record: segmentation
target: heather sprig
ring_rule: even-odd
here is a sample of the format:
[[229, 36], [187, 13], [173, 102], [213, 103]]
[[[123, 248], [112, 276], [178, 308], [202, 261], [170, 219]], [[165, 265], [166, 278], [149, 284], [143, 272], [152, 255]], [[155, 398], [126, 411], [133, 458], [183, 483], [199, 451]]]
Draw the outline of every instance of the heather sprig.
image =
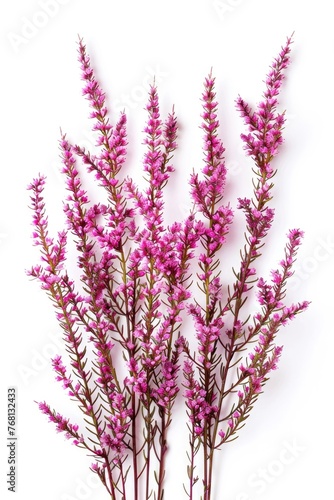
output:
[[[97, 139], [94, 153], [74, 144], [63, 133], [59, 142], [67, 194], [63, 207], [66, 229], [58, 232], [57, 237], [50, 236], [44, 199], [45, 177], [40, 174], [30, 185], [34, 244], [40, 248], [41, 262], [27, 273], [38, 281], [53, 302], [68, 356], [55, 355], [51, 361], [55, 377], [82, 414], [81, 424], [73, 423], [43, 400], [38, 409], [75, 445], [84, 449], [93, 459], [91, 470], [98, 475], [112, 500], [135, 498], [163, 500], [170, 432], [176, 399], [183, 399], [188, 420], [188, 483], [183, 486], [189, 498], [194, 500], [200, 487], [202, 500], [212, 500], [213, 468], [217, 452], [223, 444], [236, 438], [272, 371], [277, 369], [283, 347], [275, 343], [279, 329], [308, 307], [308, 302], [286, 304], [286, 290], [303, 234], [299, 229], [289, 230], [283, 258], [267, 279], [257, 275], [256, 266], [274, 219], [274, 210], [271, 205], [276, 170], [272, 163], [283, 140], [284, 113], [277, 112], [278, 99], [292, 43], [290, 37], [271, 67], [262, 100], [254, 111], [240, 96], [235, 103], [249, 131], [241, 136], [246, 152], [253, 159], [253, 197], [238, 199], [238, 207], [245, 215], [245, 239], [240, 254], [240, 267], [234, 270], [235, 281], [228, 285], [223, 278], [222, 257], [234, 215], [232, 204], [224, 200], [226, 180], [225, 149], [219, 134], [218, 105], [212, 71], [205, 80], [202, 97], [203, 165], [201, 171], [193, 171], [189, 178], [190, 196], [194, 208], [185, 219], [166, 225], [165, 214], [168, 207], [165, 189], [174, 170], [171, 160], [177, 147], [178, 127], [174, 107], [165, 120], [161, 117], [158, 91], [154, 81], [149, 90], [143, 143], [145, 148], [142, 165], [146, 185], [142, 189], [123, 171], [127, 148], [126, 114], [122, 113], [112, 124], [104, 93], [96, 78], [83, 39], [78, 40], [78, 55], [84, 84], [83, 93], [88, 102]], [[101, 199], [96, 203], [91, 199], [82, 176], [83, 166], [95, 178], [101, 190]], [[76, 249], [78, 274], [71, 278], [69, 255], [73, 241]], [[258, 305], [254, 313], [246, 312], [244, 305], [254, 295]], [[194, 324], [189, 332], [184, 331], [183, 322], [188, 315]]]

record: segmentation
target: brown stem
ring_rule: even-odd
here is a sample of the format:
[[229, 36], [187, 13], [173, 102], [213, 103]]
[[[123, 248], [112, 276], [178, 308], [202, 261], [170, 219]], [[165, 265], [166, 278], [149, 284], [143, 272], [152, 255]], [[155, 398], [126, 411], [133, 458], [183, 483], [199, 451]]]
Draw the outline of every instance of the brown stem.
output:
[[162, 409], [161, 421], [161, 425], [160, 448], [159, 468], [158, 481], [158, 491], [157, 500], [163, 500], [164, 489], [163, 488], [165, 472], [165, 457], [167, 448], [166, 447], [166, 433], [167, 427], [165, 417], [165, 413]]

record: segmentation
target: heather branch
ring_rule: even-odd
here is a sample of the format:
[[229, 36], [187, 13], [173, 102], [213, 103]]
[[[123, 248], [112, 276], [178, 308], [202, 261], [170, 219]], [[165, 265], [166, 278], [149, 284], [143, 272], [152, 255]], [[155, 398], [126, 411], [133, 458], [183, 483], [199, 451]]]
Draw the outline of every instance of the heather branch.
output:
[[[86, 370], [86, 348], [81, 349], [82, 336], [78, 333], [78, 329], [75, 325], [76, 319], [71, 308], [70, 303], [75, 294], [67, 292], [70, 285], [66, 275], [62, 276], [61, 272], [65, 258], [65, 241], [63, 237], [59, 243], [55, 245], [48, 235], [48, 225], [45, 216], [44, 201], [42, 195], [45, 179], [41, 176], [31, 184], [29, 188], [33, 191], [32, 202], [32, 207], [34, 211], [35, 241], [41, 248], [45, 267], [36, 266], [28, 273], [33, 277], [39, 279], [46, 290], [58, 311], [57, 315], [60, 325], [64, 331], [66, 347], [70, 356], [72, 369], [79, 381], [74, 387], [70, 378], [65, 377], [64, 367], [60, 363], [59, 357], [54, 359], [54, 367], [57, 374], [57, 379], [62, 381], [65, 389], [70, 388], [69, 395], [78, 400], [81, 411], [91, 419], [85, 421], [92, 427], [99, 442], [95, 444], [100, 445], [102, 423], [100, 419], [100, 414], [95, 411], [94, 406], [96, 402], [94, 395], [96, 388], [91, 390], [89, 383], [92, 375]], [[100, 458], [107, 459], [105, 453], [95, 446], [92, 452]], [[46, 406], [40, 407], [46, 414]], [[82, 439], [78, 442], [85, 443]], [[70, 432], [66, 426], [66, 432]], [[81, 301], [78, 296], [77, 302]]]
[[[245, 212], [247, 225], [246, 245], [243, 250], [240, 270], [236, 275], [237, 279], [234, 283], [232, 293], [228, 298], [227, 305], [222, 308], [222, 314], [230, 310], [234, 317], [232, 330], [228, 332], [229, 343], [224, 346], [229, 354], [225, 370], [227, 374], [229, 364], [234, 357], [236, 340], [240, 337], [240, 324], [239, 316], [252, 284], [256, 270], [251, 266], [254, 261], [260, 255], [259, 251], [263, 245], [263, 241], [271, 226], [275, 212], [266, 206], [272, 197], [271, 192], [273, 185], [271, 180], [275, 173], [271, 166], [271, 161], [277, 153], [277, 147], [282, 141], [281, 131], [284, 121], [282, 115], [275, 113], [277, 97], [283, 77], [282, 72], [288, 65], [291, 39], [288, 39], [286, 45], [282, 50], [279, 57], [274, 62], [267, 79], [267, 90], [264, 94], [265, 101], [260, 103], [257, 112], [252, 113], [249, 108], [240, 97], [237, 101], [237, 106], [250, 130], [250, 136], [242, 135], [246, 150], [253, 159], [257, 167], [255, 171], [258, 180], [254, 185], [254, 196], [253, 200], [239, 199], [239, 207]], [[273, 130], [275, 131], [275, 140], [272, 140]], [[259, 142], [255, 148], [255, 139]]]
[[[198, 174], [192, 174], [190, 181], [192, 197], [199, 212], [202, 216], [207, 225], [201, 236], [203, 251], [199, 257], [199, 265], [201, 272], [197, 274], [200, 289], [203, 293], [205, 298], [205, 305], [201, 306], [197, 301], [188, 308], [194, 319], [199, 353], [196, 363], [199, 373], [200, 382], [187, 380], [192, 388], [204, 397], [203, 406], [198, 415], [190, 414], [191, 421], [193, 426], [192, 437], [195, 433], [200, 439], [203, 447], [204, 493], [204, 499], [210, 498], [211, 478], [210, 460], [212, 460], [211, 441], [211, 427], [218, 409], [215, 404], [216, 396], [216, 378], [215, 371], [221, 361], [221, 357], [217, 352], [217, 343], [223, 323], [223, 319], [217, 306], [221, 300], [222, 287], [220, 279], [220, 271], [215, 272], [219, 265], [217, 254], [226, 240], [226, 235], [232, 221], [233, 213], [229, 206], [224, 207], [222, 203], [226, 174], [223, 154], [224, 150], [223, 144], [217, 136], [219, 125], [217, 117], [217, 102], [215, 101], [214, 80], [211, 73], [205, 81], [205, 89], [203, 95], [203, 121], [202, 128], [204, 132], [204, 166], [202, 170], [205, 180], [200, 180]], [[190, 468], [193, 472], [193, 462], [194, 438], [190, 437], [191, 450], [190, 454], [192, 462]], [[189, 495], [192, 499], [194, 482], [191, 475]], [[191, 405], [191, 394], [188, 394], [188, 405]], [[183, 374], [187, 377], [187, 371], [186, 367]]]

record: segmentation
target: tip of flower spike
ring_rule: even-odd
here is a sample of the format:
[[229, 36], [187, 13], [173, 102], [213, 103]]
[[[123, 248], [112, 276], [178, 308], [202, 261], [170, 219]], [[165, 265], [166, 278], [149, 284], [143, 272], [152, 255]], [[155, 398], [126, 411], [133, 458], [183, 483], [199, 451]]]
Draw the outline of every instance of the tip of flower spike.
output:
[[39, 173], [37, 177], [33, 179], [33, 180], [27, 187], [28, 190], [35, 190], [39, 191], [45, 184], [46, 180], [46, 176], [44, 175]]
[[84, 50], [85, 52], [86, 46], [84, 42], [84, 38], [79, 35], [81, 34], [78, 34], [77, 37], [77, 41], [78, 51], [82, 53]]
[[49, 415], [50, 411], [50, 409], [48, 405], [47, 405], [45, 401], [43, 402], [39, 402], [35, 401], [35, 402], [38, 406], [40, 411], [45, 414]]
[[294, 43], [293, 37], [294, 38], [295, 31], [293, 31], [290, 36], [287, 36], [287, 43], [292, 44], [290, 43]]

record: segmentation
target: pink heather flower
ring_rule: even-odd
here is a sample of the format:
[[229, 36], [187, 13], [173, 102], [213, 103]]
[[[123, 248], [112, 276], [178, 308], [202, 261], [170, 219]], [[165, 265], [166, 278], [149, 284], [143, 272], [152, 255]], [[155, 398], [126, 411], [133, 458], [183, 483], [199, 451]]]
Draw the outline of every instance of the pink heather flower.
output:
[[251, 381], [250, 384], [251, 389], [254, 394], [260, 394], [262, 391], [262, 383], [264, 379], [264, 377], [262, 376], [257, 376], [253, 375], [250, 380]]
[[305, 301], [301, 303], [293, 304], [289, 307], [284, 307], [283, 309], [283, 313], [281, 317], [281, 321], [283, 325], [287, 321], [285, 320], [290, 320], [294, 318], [296, 314], [297, 314], [307, 309], [310, 303], [311, 302]]
[[[147, 108], [149, 117], [145, 131], [147, 135], [145, 141], [147, 148], [147, 152], [144, 158], [144, 171], [147, 171], [150, 176], [150, 183], [153, 188], [157, 188], [156, 193], [158, 200], [163, 196], [161, 190], [169, 178], [169, 174], [175, 170], [169, 163], [171, 152], [176, 148], [177, 125], [176, 118], [173, 111], [169, 116], [164, 126], [160, 119], [160, 115], [157, 89], [155, 86], [151, 86]], [[146, 192], [149, 194], [150, 190]]]
[[[179, 372], [183, 374], [182, 384], [189, 429], [189, 497], [195, 497], [193, 487], [197, 481], [197, 453], [202, 456], [204, 499], [210, 500], [214, 450], [236, 437], [272, 371], [277, 369], [283, 347], [275, 344], [279, 329], [308, 307], [308, 301], [286, 304], [286, 289], [303, 235], [298, 228], [288, 232], [283, 258], [267, 279], [258, 276], [255, 264], [274, 221], [274, 210], [270, 204], [273, 195], [274, 159], [283, 141], [284, 114], [276, 110], [292, 41], [289, 37], [267, 75], [263, 98], [254, 111], [240, 96], [235, 103], [248, 129], [241, 136], [246, 152], [254, 162], [253, 195], [238, 198], [238, 207], [245, 215], [245, 240], [240, 252], [240, 264], [230, 285], [222, 277], [222, 253], [233, 219], [232, 206], [224, 200], [226, 178], [225, 149], [219, 135], [218, 105], [215, 92], [215, 80], [211, 72], [205, 80], [202, 98], [203, 163], [200, 173], [193, 171], [189, 180], [192, 208], [184, 219], [166, 225], [164, 190], [175, 167], [171, 163], [177, 144], [177, 121], [173, 108], [166, 120], [161, 117], [157, 87], [154, 83], [149, 90], [144, 138], [143, 172], [146, 183], [142, 189], [123, 173], [127, 150], [127, 118], [123, 112], [111, 124], [104, 93], [95, 75], [83, 41], [79, 39], [78, 52], [83, 82], [83, 93], [90, 106], [90, 116], [97, 139], [94, 153], [69, 142], [63, 133], [60, 140], [62, 171], [66, 180], [67, 197], [63, 205], [67, 229], [50, 236], [43, 194], [45, 179], [41, 174], [29, 185], [33, 215], [33, 240], [41, 252], [41, 262], [27, 273], [37, 280], [53, 301], [68, 355], [67, 364], [59, 354], [51, 360], [55, 376], [81, 411], [88, 432], [86, 441], [78, 425], [54, 410], [45, 402], [39, 403], [39, 409], [74, 445], [85, 448], [94, 461], [90, 470], [97, 473], [112, 499], [127, 497], [127, 478], [134, 474], [134, 497], [139, 498], [141, 482], [145, 483], [146, 495], [162, 499], [169, 426], [172, 420], [174, 404], [180, 391]], [[81, 168], [94, 177], [103, 194], [96, 204], [91, 201], [84, 186]], [[72, 250], [77, 251], [77, 281], [68, 276], [66, 267], [72, 260]], [[251, 314], [243, 304], [257, 296], [258, 310]], [[182, 337], [182, 323], [189, 320], [193, 325], [189, 338]], [[157, 464], [157, 492], [150, 482], [153, 462]]]
[[171, 404], [174, 400], [176, 396], [179, 391], [177, 384], [177, 374], [179, 367], [178, 365], [168, 360], [164, 360], [162, 364], [161, 376], [159, 383], [158, 388], [153, 390], [153, 396], [156, 400], [158, 407], [169, 408]]
[[214, 174], [218, 171], [222, 174], [216, 187], [209, 185], [213, 192], [222, 193], [226, 172], [223, 160], [223, 155], [225, 150], [221, 141], [217, 136], [216, 133], [219, 127], [219, 122], [217, 118], [217, 113], [218, 103], [215, 101], [216, 95], [214, 91], [215, 80], [211, 72], [205, 80], [205, 89], [202, 96], [203, 106], [203, 112], [202, 116], [203, 120], [202, 127], [205, 133], [204, 140], [204, 148], [206, 152], [204, 160], [205, 164], [203, 171], [204, 174], [210, 176]]
[[95, 130], [99, 130], [106, 143], [110, 136], [110, 132], [112, 128], [107, 118], [106, 119], [108, 111], [105, 104], [105, 94], [101, 89], [99, 84], [95, 78], [93, 70], [90, 63], [90, 59], [86, 52], [86, 48], [82, 39], [79, 39], [78, 48], [78, 58], [81, 66], [82, 74], [82, 78], [85, 83], [83, 90], [83, 93], [87, 98], [92, 108], [91, 118], [96, 119]]
[[78, 434], [79, 426], [76, 424], [71, 424], [68, 419], [64, 418], [60, 414], [53, 411], [50, 408], [45, 402], [38, 403], [38, 405], [41, 412], [49, 417], [49, 421], [55, 423], [57, 432], [64, 432], [67, 439], [74, 439], [75, 443], [84, 443], [82, 436]]
[[247, 228], [250, 235], [247, 237], [249, 242], [252, 246], [259, 245], [262, 239], [267, 235], [270, 228], [272, 224], [274, 217], [274, 210], [269, 208], [259, 210], [251, 206], [251, 200], [247, 199], [239, 199], [239, 203], [238, 208], [243, 210], [246, 216]]
[[282, 282], [283, 278], [281, 274], [278, 270], [273, 270], [275, 271], [271, 271], [272, 277], [272, 282], [277, 285], [280, 285]]
[[212, 243], [212, 252], [219, 248], [224, 241], [224, 237], [231, 222], [232, 212], [228, 207], [216, 206], [222, 201], [226, 179], [226, 169], [223, 155], [225, 150], [221, 141], [218, 136], [219, 122], [217, 118], [217, 105], [214, 89], [215, 80], [210, 73], [205, 82], [205, 89], [202, 97], [203, 105], [203, 112], [202, 116], [203, 120], [202, 127], [204, 131], [204, 166], [202, 170], [204, 179], [200, 180], [198, 174], [193, 173], [190, 178], [191, 195], [199, 211], [208, 219], [213, 218], [218, 233], [209, 231], [208, 237], [211, 238], [213, 234], [219, 240]]
[[198, 340], [198, 350], [200, 357], [201, 362], [208, 359], [209, 356], [212, 352], [215, 344], [219, 337], [222, 328], [224, 324], [222, 318], [217, 318], [213, 320], [210, 324], [207, 324], [203, 315], [200, 307], [192, 304], [188, 308], [189, 312], [192, 316], [194, 320], [195, 324], [196, 332], [196, 336]]
[[217, 208], [217, 210], [212, 217], [212, 223], [211, 227], [207, 229], [206, 234], [209, 241], [208, 244], [208, 248], [210, 255], [214, 254], [218, 250], [219, 250], [226, 240], [226, 236], [233, 221], [233, 212], [229, 206], [224, 207], [222, 206]]
[[52, 359], [52, 363], [54, 370], [57, 374], [56, 379], [58, 381], [62, 381], [64, 389], [66, 389], [72, 384], [71, 379], [66, 377], [66, 374], [67, 370], [62, 361], [62, 357], [58, 355], [56, 357]]
[[254, 368], [246, 366], [246, 368], [242, 363], [239, 368], [240, 372], [241, 372], [243, 377], [245, 377], [253, 375], [255, 370], [254, 369]]
[[109, 141], [108, 149], [104, 150], [101, 155], [101, 159], [99, 163], [100, 173], [97, 171], [97, 178], [102, 177], [101, 181], [103, 186], [108, 186], [107, 178], [112, 187], [117, 186], [114, 176], [120, 169], [126, 158], [127, 135], [126, 126], [127, 120], [126, 115], [122, 113], [117, 123]]
[[283, 348], [283, 346], [275, 346], [270, 357], [268, 358], [263, 367], [265, 372], [268, 373], [272, 370], [276, 370], [278, 367], [278, 362], [280, 358]]
[[140, 369], [137, 362], [133, 356], [128, 362], [128, 366], [129, 372], [131, 376], [126, 378], [126, 384], [133, 387], [134, 392], [140, 396], [145, 395], [148, 389], [147, 376], [147, 372]]
[[108, 448], [116, 453], [116, 456], [121, 457], [123, 454], [126, 446], [125, 439], [126, 436], [131, 423], [132, 410], [126, 407], [124, 395], [113, 391], [112, 398], [112, 414], [108, 418], [107, 428], [110, 431], [103, 432], [101, 436], [101, 443], [102, 447]]
[[33, 239], [38, 241], [34, 244], [39, 244], [40, 229], [47, 229], [47, 219], [45, 215], [45, 207], [43, 195], [44, 185], [45, 187], [46, 176], [41, 175], [34, 179], [30, 185], [29, 183], [28, 190], [32, 190], [32, 194], [30, 198], [32, 205], [31, 205], [33, 212], [33, 220], [32, 224], [37, 228], [33, 233]]
[[163, 133], [164, 147], [167, 154], [170, 155], [177, 147], [177, 141], [176, 143], [178, 129], [176, 116], [175, 116], [174, 107], [169, 115], [167, 119], [164, 124]]
[[118, 204], [118, 212], [123, 212], [125, 207], [120, 204], [122, 197], [119, 192], [122, 182], [118, 180], [118, 175], [126, 159], [127, 134], [126, 125], [126, 115], [122, 113], [114, 129], [110, 131], [107, 135], [102, 135], [98, 141], [98, 145], [102, 147], [100, 155], [94, 156], [84, 149], [76, 145], [74, 148], [75, 153], [82, 158], [83, 163], [87, 166], [87, 171], [95, 173], [95, 177], [101, 186], [107, 190], [110, 194], [112, 199]]
[[225, 432], [222, 430], [221, 429], [218, 433], [219, 436], [223, 441], [225, 437]]
[[259, 290], [258, 295], [258, 300], [261, 306], [262, 305], [269, 305], [273, 307], [276, 305], [276, 300], [273, 291], [272, 287], [266, 283], [263, 279], [264, 278], [259, 278], [258, 283], [257, 281], [257, 286]]
[[45, 176], [40, 176], [29, 185], [28, 189], [32, 191], [31, 200], [31, 207], [33, 211], [33, 223], [34, 229], [33, 234], [34, 244], [41, 247], [41, 260], [43, 264], [35, 266], [27, 272], [28, 275], [39, 279], [42, 288], [48, 291], [54, 289], [54, 285], [61, 280], [60, 274], [63, 268], [66, 258], [66, 251], [67, 237], [65, 231], [60, 231], [56, 242], [48, 235], [48, 220], [45, 214], [45, 205], [43, 195], [45, 180]]
[[249, 129], [249, 134], [242, 134], [241, 137], [245, 144], [245, 148], [248, 154], [252, 156], [259, 168], [269, 179], [274, 173], [270, 166], [270, 161], [278, 153], [278, 147], [283, 143], [282, 130], [284, 123], [284, 113], [280, 114], [276, 112], [277, 99], [284, 77], [283, 73], [289, 63], [289, 56], [292, 39], [288, 38], [286, 44], [282, 49], [279, 55], [274, 61], [266, 80], [266, 89], [263, 96], [265, 101], [260, 102], [256, 111], [252, 111], [249, 105], [239, 96], [236, 102], [236, 106]]
[[206, 420], [217, 413], [218, 407], [208, 403], [206, 399], [208, 395], [204, 388], [194, 379], [194, 369], [192, 363], [185, 360], [183, 370], [184, 376], [186, 381], [184, 385], [186, 389], [184, 393], [186, 400], [186, 405], [188, 409], [188, 415], [191, 423], [192, 423], [195, 434], [199, 437], [203, 433]]

